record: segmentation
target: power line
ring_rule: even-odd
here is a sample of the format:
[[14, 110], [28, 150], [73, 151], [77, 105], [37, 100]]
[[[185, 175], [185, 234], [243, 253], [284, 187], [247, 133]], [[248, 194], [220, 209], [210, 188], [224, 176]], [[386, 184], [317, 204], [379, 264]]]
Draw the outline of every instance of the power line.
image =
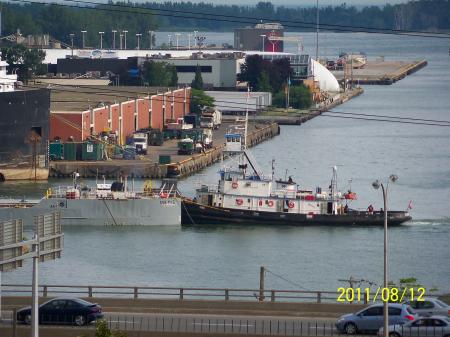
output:
[[[393, 116], [347, 112], [333, 111], [327, 111], [317, 116], [338, 118], [373, 121], [397, 123], [433, 126], [439, 126], [450, 127], [450, 121], [441, 120], [425, 119], [410, 117]], [[135, 98], [127, 95], [121, 95], [117, 94], [111, 95], [111, 91], [115, 93], [131, 93], [135, 95], [138, 94], [149, 96], [154, 96], [148, 93], [112, 90], [108, 88], [100, 88], [89, 86], [83, 86], [80, 88], [93, 89], [100, 91], [108, 91], [103, 93], [88, 91], [82, 91], [72, 86], [59, 84], [56, 86], [66, 87], [74, 90], [55, 88], [47, 88], [47, 89], [63, 92], [87, 94], [94, 94], [102, 96], [111, 96], [119, 98], [132, 99], [142, 99], [142, 97], [136, 96]], [[243, 105], [221, 105], [226, 108], [242, 109]], [[44, 88], [42, 85], [29, 85], [28, 83], [27, 87], [34, 88]], [[174, 103], [186, 103], [182, 100], [168, 99]], [[317, 113], [311, 112], [302, 114], [302, 116], [314, 115]], [[216, 101], [226, 103], [237, 104], [236, 102], [226, 101]], [[156, 98], [155, 101], [160, 101], [164, 102], [166, 100]], [[39, 82], [37, 83], [49, 84], [44, 82]], [[70, 103], [71, 101], [61, 101]], [[92, 102], [86, 101], [87, 104]], [[75, 101], [78, 102], [85, 102], [83, 101]], [[375, 117], [373, 118], [366, 118], [368, 117]], [[159, 94], [153, 94], [156, 96]], [[191, 98], [196, 98], [195, 96]]]
[[[25, 0], [9, 0], [12, 2], [46, 5], [52, 5], [56, 6], [105, 11], [123, 13], [129, 13], [143, 15], [150, 15], [181, 18], [238, 23], [254, 24], [259, 23], [261, 19], [257, 18], [252, 18], [242, 21], [242, 17], [227, 15], [207, 13], [196, 13], [197, 16], [184, 15], [183, 13], [190, 13], [185, 11], [165, 10], [171, 12], [172, 14], [154, 13], [150, 11], [163, 11], [159, 9], [148, 9], [143, 7], [139, 7], [111, 4], [105, 4], [101, 3], [75, 0], [66, 0], [66, 2], [73, 2], [79, 4], [89, 4], [99, 6], [109, 6], [107, 7], [89, 7], [76, 5], [72, 5], [65, 3], [44, 2]], [[412, 31], [370, 27], [354, 30], [359, 26], [349, 26], [339, 25], [323, 24], [322, 30], [349, 32], [358, 32], [380, 34], [395, 35], [450, 39], [450, 34], [438, 32]], [[298, 21], [296, 24], [287, 24], [284, 22], [292, 22], [284, 20], [276, 20], [282, 23], [285, 27], [296, 28], [305, 28], [312, 29], [311, 23]], [[124, 8], [129, 8], [134, 10], [113, 9], [113, 6]], [[172, 12], [180, 12], [181, 16]], [[206, 14], [213, 17], [205, 17]], [[226, 19], [222, 17], [230, 17], [230, 19]], [[349, 28], [344, 30], [344, 27]]]
[[300, 288], [304, 290], [308, 290], [299, 284], [293, 281], [292, 281], [281, 275], [273, 272], [270, 270], [266, 268], [265, 267], [266, 272], [267, 272], [281, 279], [290, 284]]
[[429, 123], [416, 122], [412, 121], [392, 120], [386, 119], [370, 118], [347, 116], [327, 115], [328, 111], [323, 114], [317, 116], [321, 117], [325, 117], [340, 118], [346, 119], [361, 120], [373, 121], [384, 122], [396, 123], [411, 124], [420, 125], [435, 126], [450, 127], [450, 124]]
[[[238, 19], [256, 20], [256, 24], [262, 20], [268, 22], [281, 21], [277, 18], [271, 17], [254, 17], [235, 15], [218, 14], [209, 12], [203, 12], [183, 10], [156, 8], [149, 3], [144, 6], [140, 7], [127, 5], [119, 3], [111, 3], [107, 6], [126, 8], [143, 8], [148, 10], [164, 12], [187, 14], [202, 15], [221, 16], [219, 17]], [[435, 32], [415, 30], [406, 30], [360, 26], [355, 26], [335, 24], [327, 24], [322, 22], [320, 23], [321, 29], [323, 26], [328, 27], [353, 28], [371, 30], [404, 33], [427, 34], [431, 34], [442, 35], [450, 37], [450, 33], [440, 32]], [[314, 28], [317, 23], [308, 21], [299, 21], [285, 20], [285, 19], [280, 22], [287, 23], [312, 25], [310, 28]], [[100, 3], [91, 1], [73, 0], [65, 0], [65, 2], [70, 2], [95, 5], [103, 5]]]
[[[429, 120], [413, 118], [403, 117], [388, 116], [384, 117], [385, 115], [362, 114], [358, 113], [345, 113], [339, 112], [327, 111], [322, 114], [316, 116], [339, 118], [358, 120], [376, 121], [381, 122], [386, 122], [408, 124], [431, 126], [437, 126], [450, 127], [450, 121]], [[80, 93], [93, 94], [91, 91], [87, 91], [73, 90], [52, 88], [51, 90], [54, 90], [62, 92]], [[223, 107], [230, 108], [242, 108], [242, 105], [236, 106], [232, 106], [222, 105]], [[118, 97], [123, 98], [130, 99], [130, 97], [125, 95], [114, 95], [114, 97]], [[111, 94], [105, 93], [96, 93], [97, 95], [106, 96], [111, 96]], [[183, 101], [177, 100], [169, 100], [175, 103], [186, 103]], [[363, 116], [372, 117], [379, 117], [381, 118], [376, 118], [356, 117], [351, 115]], [[346, 114], [351, 116], [326, 115], [329, 114]], [[152, 100], [164, 102], [166, 100], [156, 98]], [[32, 86], [28, 85], [29, 87], [34, 88], [42, 88], [42, 86]], [[302, 116], [312, 115], [316, 113], [306, 113]], [[103, 88], [97, 88], [97, 90], [107, 90], [109, 89]], [[430, 121], [429, 123], [421, 122], [419, 121]], [[384, 118], [391, 118], [389, 119], [382, 119]], [[139, 99], [138, 97], [135, 99]]]

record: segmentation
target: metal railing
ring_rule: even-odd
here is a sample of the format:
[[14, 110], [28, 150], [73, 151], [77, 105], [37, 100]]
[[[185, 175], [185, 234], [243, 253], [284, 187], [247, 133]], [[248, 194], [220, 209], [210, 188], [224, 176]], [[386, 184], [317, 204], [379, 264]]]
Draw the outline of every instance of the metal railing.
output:
[[[327, 302], [336, 302], [338, 296], [338, 292], [332, 291], [317, 291], [285, 290], [267, 289], [263, 291], [264, 298], [260, 298], [260, 289], [207, 288], [188, 287], [184, 288], [166, 287], [135, 286], [93, 285], [49, 285], [39, 285], [39, 294], [43, 297], [51, 297], [67, 295], [85, 297], [113, 297], [139, 299], [176, 299], [181, 300], [188, 299], [192, 300], [199, 299], [224, 300], [226, 301], [230, 300], [259, 301], [263, 300], [273, 302], [314, 302], [318, 303]], [[31, 295], [31, 285], [3, 284], [2, 289], [3, 294], [7, 296], [26, 296]]]
[[[303, 336], [307, 337], [320, 336], [349, 336], [345, 333], [344, 328], [338, 329], [334, 322], [319, 321], [294, 318], [250, 317], [206, 317], [202, 318], [197, 316], [155, 315], [150, 316], [131, 314], [108, 314], [104, 319], [108, 328], [114, 331], [134, 332], [187, 333], [199, 335], [199, 334], [265, 335], [272, 336]], [[420, 336], [427, 337], [440, 337], [447, 336], [449, 332], [448, 327], [436, 326], [405, 326], [401, 324], [390, 327], [390, 336], [401, 337]], [[62, 315], [53, 317], [40, 315], [41, 324], [49, 324], [61, 326], [75, 330], [77, 326], [75, 317]], [[16, 311], [12, 311], [12, 317], [6, 317], [0, 326], [12, 327], [15, 332], [18, 322], [14, 319]], [[363, 335], [374, 335], [378, 332], [374, 330]], [[93, 329], [96, 323], [91, 323], [86, 326]], [[357, 336], [361, 335], [362, 331], [356, 330]]]

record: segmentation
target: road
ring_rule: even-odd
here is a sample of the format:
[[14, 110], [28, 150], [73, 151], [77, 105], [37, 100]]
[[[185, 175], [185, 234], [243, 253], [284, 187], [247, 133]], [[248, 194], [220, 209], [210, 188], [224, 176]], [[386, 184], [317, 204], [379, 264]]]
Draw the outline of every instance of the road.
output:
[[[110, 328], [126, 331], [178, 332], [189, 333], [215, 333], [263, 335], [318, 336], [330, 336], [338, 334], [334, 326], [335, 318], [292, 317], [284, 316], [229, 315], [187, 314], [138, 313], [114, 312], [105, 312], [105, 318]], [[3, 325], [12, 325], [12, 311], [3, 311]]]

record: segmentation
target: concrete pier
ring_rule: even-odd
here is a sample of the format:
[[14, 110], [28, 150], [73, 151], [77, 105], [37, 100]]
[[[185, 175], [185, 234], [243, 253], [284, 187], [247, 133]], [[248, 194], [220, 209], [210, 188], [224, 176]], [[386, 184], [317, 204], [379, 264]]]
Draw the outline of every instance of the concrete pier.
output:
[[[207, 167], [220, 160], [224, 147], [224, 136], [230, 124], [225, 122], [219, 130], [215, 131], [213, 138], [215, 146], [201, 153], [192, 155], [177, 155], [177, 140], [169, 140], [165, 142], [163, 146], [153, 146], [149, 147], [149, 155], [145, 156], [141, 156], [139, 160], [119, 160], [97, 161], [53, 161], [50, 165], [50, 176], [59, 178], [70, 177], [75, 171], [79, 172], [82, 177], [92, 178], [105, 176], [107, 178], [127, 177], [159, 179], [170, 176], [176, 176], [185, 177], [198, 172]], [[257, 124], [251, 123], [249, 127], [247, 143], [251, 147], [256, 145], [279, 134], [279, 126], [275, 123]], [[163, 165], [158, 163], [159, 154], [166, 154], [171, 155], [172, 163]]]
[[340, 93], [322, 103], [316, 108], [307, 110], [303, 110], [294, 112], [283, 112], [275, 114], [270, 114], [270, 112], [266, 115], [262, 115], [251, 117], [251, 119], [258, 122], [275, 123], [279, 125], [299, 125], [304, 123], [337, 106], [346, 102], [351, 99], [360, 95], [364, 92], [363, 88], [358, 87], [343, 93]]
[[[419, 70], [427, 65], [427, 60], [409, 61], [393, 61], [375, 60], [373, 61], [368, 61], [364, 67], [360, 69], [354, 69], [347, 76], [350, 82], [369, 85], [390, 85]], [[332, 72], [338, 80], [342, 80], [344, 77], [344, 70], [334, 70]]]

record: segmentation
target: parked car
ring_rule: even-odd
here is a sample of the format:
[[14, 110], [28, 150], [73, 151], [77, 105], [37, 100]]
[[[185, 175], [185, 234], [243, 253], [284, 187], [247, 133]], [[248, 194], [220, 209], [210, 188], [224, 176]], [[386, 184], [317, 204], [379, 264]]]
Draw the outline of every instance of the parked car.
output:
[[[437, 315], [425, 318], [420, 318], [414, 321], [406, 323], [402, 325], [394, 324], [396, 325], [390, 325], [388, 330], [389, 332], [389, 337], [419, 337], [424, 336], [433, 337], [450, 337], [450, 318], [443, 316]], [[384, 329], [381, 327], [378, 332], [378, 336], [383, 336]]]
[[[358, 312], [341, 316], [335, 324], [340, 333], [355, 334], [359, 332], [375, 332], [379, 330], [379, 328], [383, 326], [383, 303], [374, 304]], [[403, 304], [388, 303], [389, 323], [392, 324], [402, 324], [416, 319], [419, 317], [410, 306]]]
[[[55, 298], [39, 306], [39, 324], [74, 324], [78, 326], [89, 324], [89, 323], [98, 319], [103, 318], [102, 309], [98, 304], [91, 303], [81, 299], [73, 298]], [[17, 311], [17, 321], [27, 324], [31, 324], [31, 307], [26, 307]]]
[[425, 317], [433, 315], [440, 315], [450, 317], [450, 305], [436, 298], [430, 298], [426, 298], [422, 301], [412, 300], [414, 301], [406, 301], [405, 304], [410, 305], [414, 310], [416, 312], [421, 316]]

